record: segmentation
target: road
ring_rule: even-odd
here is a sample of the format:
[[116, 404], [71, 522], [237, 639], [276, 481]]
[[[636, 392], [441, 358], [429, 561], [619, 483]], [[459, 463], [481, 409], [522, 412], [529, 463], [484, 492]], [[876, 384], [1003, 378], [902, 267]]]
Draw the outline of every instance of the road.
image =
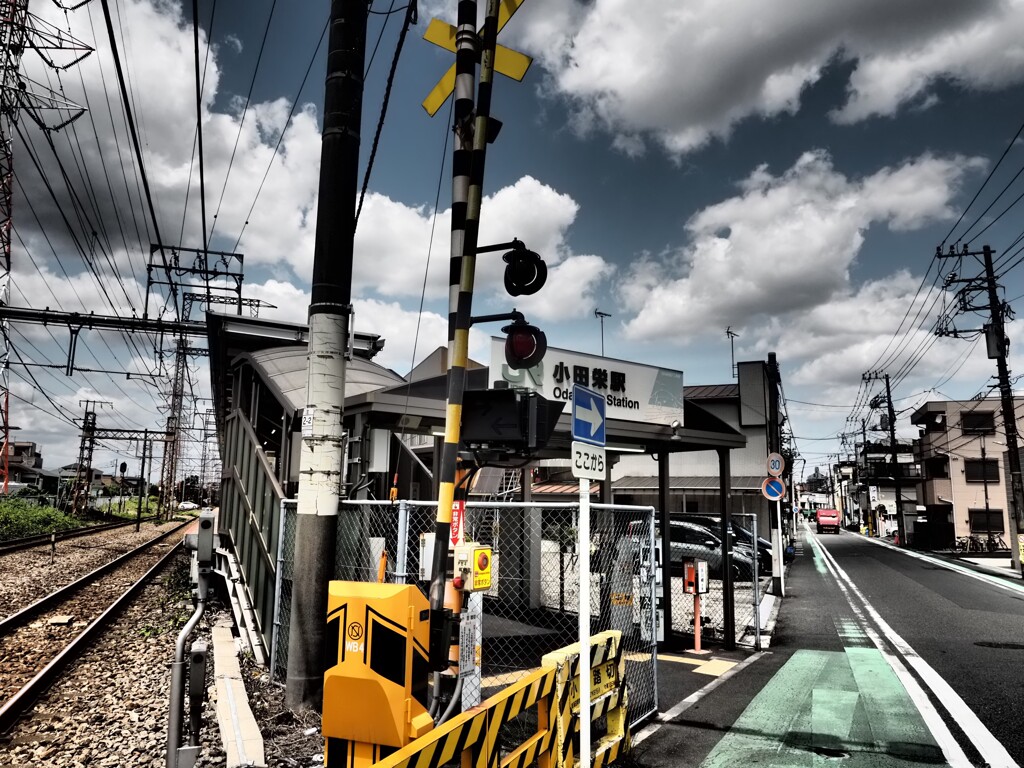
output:
[[801, 554], [792, 568], [769, 652], [714, 690], [637, 751], [643, 766], [678, 765], [726, 766], [775, 765], [907, 766], [925, 764], [1016, 766], [1024, 764], [1024, 736], [1018, 724], [1024, 712], [1024, 584], [953, 569], [936, 559], [910, 553], [849, 533], [819, 536], [806, 529], [801, 536]]

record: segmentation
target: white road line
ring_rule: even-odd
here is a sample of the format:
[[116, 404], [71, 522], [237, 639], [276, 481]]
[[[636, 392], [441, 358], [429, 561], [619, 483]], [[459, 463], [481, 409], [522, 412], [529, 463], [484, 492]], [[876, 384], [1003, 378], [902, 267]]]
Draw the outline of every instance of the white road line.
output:
[[672, 720], [728, 679], [766, 654], [766, 652], [758, 652], [745, 659], [700, 689], [656, 717], [653, 721], [643, 728], [632, 737], [631, 742], [634, 747], [656, 732], [666, 723]]
[[873, 544], [892, 549], [908, 556], [948, 569], [1002, 589], [1019, 594], [1024, 594], [1024, 583], [1009, 582], [1003, 577], [992, 574], [979, 572], [970, 568], [938, 558], [921, 553], [899, 548], [887, 542], [869, 537], [862, 537]]
[[[952, 718], [962, 729], [989, 765], [1004, 768], [1020, 768], [1002, 745], [983, 724], [977, 716], [948, 683], [886, 622], [823, 545], [815, 539], [815, 543], [821, 551], [826, 562], [848, 585], [850, 590], [861, 602], [865, 610], [891, 644], [918, 674]], [[842, 582], [837, 581], [842, 589]]]

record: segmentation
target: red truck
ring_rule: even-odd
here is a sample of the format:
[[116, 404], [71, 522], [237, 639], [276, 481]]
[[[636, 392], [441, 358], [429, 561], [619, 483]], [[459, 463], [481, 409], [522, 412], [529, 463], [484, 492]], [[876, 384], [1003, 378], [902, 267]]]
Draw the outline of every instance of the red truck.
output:
[[841, 517], [839, 511], [834, 509], [820, 509], [816, 511], [816, 527], [817, 533], [831, 532], [838, 534], [841, 526]]

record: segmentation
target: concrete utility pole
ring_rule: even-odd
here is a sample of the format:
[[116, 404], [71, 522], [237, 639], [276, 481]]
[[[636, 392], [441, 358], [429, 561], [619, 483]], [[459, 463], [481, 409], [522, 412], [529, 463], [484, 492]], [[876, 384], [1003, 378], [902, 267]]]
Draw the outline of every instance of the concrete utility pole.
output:
[[[999, 299], [991, 247], [985, 244], [981, 252], [970, 251], [966, 245], [959, 253], [951, 246], [948, 254], [943, 254], [940, 245], [935, 255], [941, 259], [955, 258], [959, 260], [966, 256], [980, 257], [985, 271], [985, 278], [960, 278], [954, 273], [945, 280], [946, 286], [956, 283], [963, 285], [958, 294], [962, 311], [989, 311], [989, 322], [979, 331], [985, 333], [988, 358], [996, 360], [1011, 489], [1009, 500], [1012, 506], [1010, 517], [1010, 548], [1014, 570], [1022, 574], [1022, 550], [1024, 546], [1024, 485], [1022, 479], [1014, 399], [1007, 362], [1008, 340], [1004, 329], [1008, 306]], [[967, 334], [976, 335], [979, 330], [959, 331], [942, 324], [936, 331], [937, 335], [959, 336]], [[969, 295], [983, 293], [988, 298], [984, 304], [972, 305]]]
[[[775, 352], [769, 352], [767, 366], [768, 388], [768, 441], [769, 453], [781, 451], [781, 427], [779, 417], [779, 405], [781, 376]], [[773, 558], [772, 592], [777, 596], [784, 597], [783, 549], [780, 501], [775, 503], [775, 509], [769, 513]]]
[[306, 405], [303, 412], [295, 548], [296, 573], [293, 587], [286, 694], [286, 704], [293, 709], [322, 707], [323, 672], [328, 581], [333, 577], [339, 504], [343, 497], [345, 438], [343, 423], [346, 356], [350, 330], [351, 290], [367, 14], [366, 0], [332, 0], [325, 91], [317, 223], [310, 308]]
[[887, 411], [888, 415], [892, 467], [896, 508], [897, 528], [900, 547], [907, 547], [905, 516], [903, 510], [901, 474], [902, 470], [898, 460], [898, 445], [895, 432], [896, 417], [892, 400], [889, 375], [885, 373], [884, 378], [886, 390]]
[[996, 359], [1011, 484], [1011, 555], [1014, 567], [1018, 574], [1022, 572], [1022, 547], [1024, 543], [1024, 487], [1022, 481], [1014, 400], [1006, 357], [1009, 344], [1005, 331], [1006, 305], [998, 298], [991, 248], [986, 244], [983, 248], [983, 255], [986, 277], [990, 323], [985, 329], [989, 358]]

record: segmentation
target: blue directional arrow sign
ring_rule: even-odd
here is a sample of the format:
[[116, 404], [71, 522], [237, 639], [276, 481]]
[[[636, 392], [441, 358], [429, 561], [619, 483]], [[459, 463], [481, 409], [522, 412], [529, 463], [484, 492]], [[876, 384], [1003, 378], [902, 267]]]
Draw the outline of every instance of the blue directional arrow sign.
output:
[[606, 442], [606, 402], [604, 396], [595, 391], [576, 383], [573, 388], [572, 433], [573, 440], [599, 446], [604, 446]]
[[777, 477], [769, 477], [763, 481], [761, 490], [764, 497], [770, 501], [780, 501], [786, 494], [786, 486], [784, 481]]

